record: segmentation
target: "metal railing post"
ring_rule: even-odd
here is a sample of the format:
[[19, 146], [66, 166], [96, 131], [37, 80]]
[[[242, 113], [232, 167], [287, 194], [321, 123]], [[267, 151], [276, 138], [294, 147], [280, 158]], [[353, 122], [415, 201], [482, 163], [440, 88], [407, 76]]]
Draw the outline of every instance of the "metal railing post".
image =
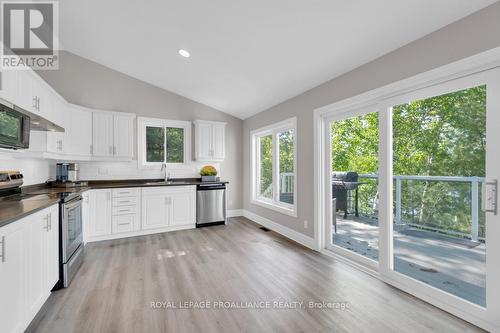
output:
[[400, 224], [401, 222], [401, 180], [400, 176], [395, 176], [396, 184], [396, 213], [395, 220], [396, 224]]
[[479, 184], [478, 177], [472, 177], [471, 183], [472, 187], [472, 202], [471, 200], [472, 208], [471, 210], [472, 216], [471, 237], [472, 241], [478, 241], [479, 225]]

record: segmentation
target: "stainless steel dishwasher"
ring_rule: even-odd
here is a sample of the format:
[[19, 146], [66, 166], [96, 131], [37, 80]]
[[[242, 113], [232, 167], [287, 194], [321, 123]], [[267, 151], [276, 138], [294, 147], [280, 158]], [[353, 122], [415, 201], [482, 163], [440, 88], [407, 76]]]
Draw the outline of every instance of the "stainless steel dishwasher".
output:
[[226, 187], [224, 183], [211, 183], [209, 184], [201, 184], [197, 186], [197, 196], [196, 227], [201, 227], [226, 223], [226, 193], [225, 195]]

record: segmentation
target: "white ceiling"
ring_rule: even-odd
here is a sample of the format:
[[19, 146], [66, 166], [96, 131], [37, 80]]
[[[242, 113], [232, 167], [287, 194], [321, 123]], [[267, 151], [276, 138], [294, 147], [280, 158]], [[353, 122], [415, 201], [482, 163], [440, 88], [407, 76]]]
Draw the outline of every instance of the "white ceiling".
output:
[[[64, 49], [144, 81], [243, 119], [279, 103], [398, 48], [492, 3], [497, 0], [340, 0], [184, 0], [180, 1], [164, 0], [65, 0], [60, 2], [61, 19], [60, 34]], [[183, 47], [191, 53], [190, 59], [183, 58], [176, 52]]]

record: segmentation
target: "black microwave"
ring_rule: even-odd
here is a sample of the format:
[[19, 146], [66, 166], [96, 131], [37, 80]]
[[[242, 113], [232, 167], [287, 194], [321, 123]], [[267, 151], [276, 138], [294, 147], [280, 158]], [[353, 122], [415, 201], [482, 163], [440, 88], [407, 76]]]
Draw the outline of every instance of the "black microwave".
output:
[[17, 149], [25, 149], [29, 148], [30, 126], [30, 118], [29, 116], [18, 111], [13, 108], [3, 104], [0, 104], [0, 148]]

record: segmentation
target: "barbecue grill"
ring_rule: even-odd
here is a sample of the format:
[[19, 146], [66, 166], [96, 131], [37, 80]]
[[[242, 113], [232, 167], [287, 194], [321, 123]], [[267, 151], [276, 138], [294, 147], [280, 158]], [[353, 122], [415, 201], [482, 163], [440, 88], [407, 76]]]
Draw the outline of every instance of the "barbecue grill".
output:
[[336, 198], [336, 211], [340, 210], [344, 211], [344, 218], [347, 218], [347, 214], [352, 214], [352, 212], [349, 212], [349, 204], [352, 200], [352, 193], [354, 190], [354, 213], [357, 218], [359, 216], [358, 207], [358, 188], [362, 183], [358, 181], [359, 177], [357, 172], [341, 172], [333, 171], [332, 174], [332, 195], [335, 200]]

